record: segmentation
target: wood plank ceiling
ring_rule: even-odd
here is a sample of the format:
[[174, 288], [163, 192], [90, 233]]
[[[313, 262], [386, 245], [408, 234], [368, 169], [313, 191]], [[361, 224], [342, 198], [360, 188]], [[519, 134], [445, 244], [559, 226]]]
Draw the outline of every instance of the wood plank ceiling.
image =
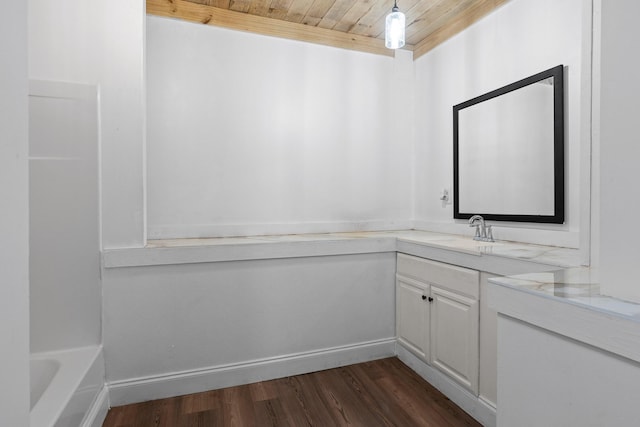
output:
[[[385, 55], [393, 56], [394, 51], [384, 48], [384, 21], [393, 6], [393, 0], [146, 0], [147, 13], [157, 15], [266, 35], [286, 38]], [[444, 41], [463, 30], [509, 0], [398, 0], [398, 7], [406, 16], [406, 49], [413, 51], [414, 59], [426, 53]]]

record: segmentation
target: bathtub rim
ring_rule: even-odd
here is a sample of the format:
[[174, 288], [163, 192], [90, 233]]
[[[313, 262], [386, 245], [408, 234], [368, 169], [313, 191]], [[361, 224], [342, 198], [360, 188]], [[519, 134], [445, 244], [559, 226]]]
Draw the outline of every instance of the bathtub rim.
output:
[[[40, 399], [59, 370], [61, 365], [58, 360], [50, 358], [30, 358], [30, 411], [32, 410]], [[37, 380], [33, 370], [40, 371]], [[33, 362], [42, 362], [37, 364]]]
[[45, 352], [31, 353], [30, 360], [54, 359], [60, 363], [60, 368], [38, 401], [30, 411], [30, 427], [53, 427], [63, 413], [77, 389], [80, 387], [81, 383], [102, 352], [102, 345], [94, 345], [93, 346], [79, 347]]

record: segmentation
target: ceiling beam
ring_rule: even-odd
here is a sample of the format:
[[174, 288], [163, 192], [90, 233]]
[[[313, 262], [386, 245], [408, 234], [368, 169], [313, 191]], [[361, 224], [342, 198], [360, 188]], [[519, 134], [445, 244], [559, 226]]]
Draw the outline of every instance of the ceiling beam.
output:
[[[146, 0], [147, 13], [158, 16], [175, 18], [210, 25], [265, 35], [290, 39], [325, 45], [340, 48], [365, 52], [388, 56], [394, 56], [394, 51], [384, 47], [384, 40], [322, 28], [291, 22], [267, 18], [191, 2], [183, 0]], [[413, 46], [406, 45], [405, 49], [412, 50]]]

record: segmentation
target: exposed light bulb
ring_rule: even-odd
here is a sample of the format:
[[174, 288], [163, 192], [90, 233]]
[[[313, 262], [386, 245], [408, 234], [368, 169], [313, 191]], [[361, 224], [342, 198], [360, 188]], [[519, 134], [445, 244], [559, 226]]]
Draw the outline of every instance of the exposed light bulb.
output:
[[385, 23], [385, 47], [392, 49], [397, 49], [403, 47], [405, 44], [405, 15], [401, 12], [399, 10], [395, 2], [391, 13], [387, 15]]

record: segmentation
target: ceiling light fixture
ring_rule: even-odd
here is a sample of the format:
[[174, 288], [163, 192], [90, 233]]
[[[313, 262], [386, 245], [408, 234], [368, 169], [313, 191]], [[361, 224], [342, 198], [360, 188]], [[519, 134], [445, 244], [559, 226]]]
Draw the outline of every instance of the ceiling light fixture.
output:
[[385, 46], [390, 49], [397, 49], [403, 47], [405, 44], [405, 15], [398, 9], [396, 0], [394, 0], [394, 5], [391, 12], [386, 16], [385, 27]]

